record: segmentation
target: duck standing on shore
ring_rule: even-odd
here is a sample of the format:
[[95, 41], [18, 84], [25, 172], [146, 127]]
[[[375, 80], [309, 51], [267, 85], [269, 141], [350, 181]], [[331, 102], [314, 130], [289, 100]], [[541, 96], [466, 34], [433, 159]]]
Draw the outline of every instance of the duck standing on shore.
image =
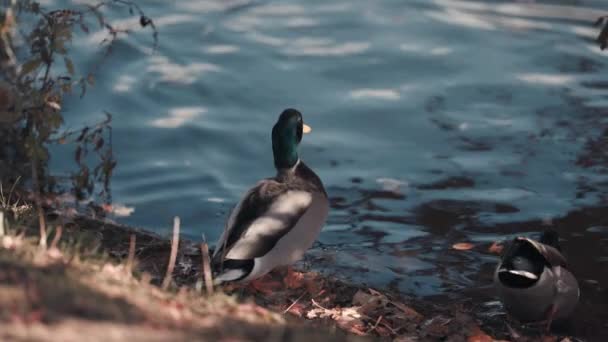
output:
[[523, 322], [531, 322], [546, 321], [546, 328], [549, 329], [553, 320], [559, 320], [567, 318], [572, 312], [578, 303], [580, 293], [577, 280], [568, 269], [565, 257], [562, 255], [557, 232], [549, 230], [543, 232], [539, 241], [523, 237], [516, 237], [505, 253], [495, 272], [494, 282], [507, 312], [517, 319]]
[[329, 201], [321, 180], [298, 156], [297, 148], [303, 134], [311, 131], [310, 127], [304, 124], [301, 113], [294, 109], [285, 109], [272, 129], [272, 144], [275, 166], [277, 173], [275, 177], [262, 180], [246, 193], [230, 214], [223, 233], [218, 242], [212, 258], [212, 266], [215, 277], [214, 284], [232, 281], [248, 281], [256, 279], [281, 266], [288, 266], [301, 259], [303, 255], [313, 244], [322, 229], [329, 211]]

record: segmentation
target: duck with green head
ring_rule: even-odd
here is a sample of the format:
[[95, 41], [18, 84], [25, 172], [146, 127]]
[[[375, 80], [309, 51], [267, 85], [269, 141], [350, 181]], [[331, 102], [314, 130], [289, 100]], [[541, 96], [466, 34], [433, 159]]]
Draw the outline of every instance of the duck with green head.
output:
[[216, 284], [232, 281], [249, 281], [260, 277], [280, 266], [288, 266], [299, 260], [312, 245], [321, 231], [329, 211], [329, 201], [321, 180], [298, 156], [298, 146], [302, 139], [302, 135], [311, 131], [310, 127], [304, 124], [301, 113], [294, 109], [285, 109], [272, 129], [272, 144], [275, 168], [277, 172], [275, 177], [261, 180], [252, 189], [248, 190], [230, 214], [223, 233], [216, 246], [212, 260]]

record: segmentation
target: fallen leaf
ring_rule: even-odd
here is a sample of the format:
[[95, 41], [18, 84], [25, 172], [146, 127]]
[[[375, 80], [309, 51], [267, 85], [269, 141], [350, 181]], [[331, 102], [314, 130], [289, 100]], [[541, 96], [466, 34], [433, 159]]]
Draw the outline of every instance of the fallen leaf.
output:
[[308, 311], [306, 316], [308, 319], [321, 318], [331, 317], [337, 315], [337, 311], [335, 310], [327, 309], [318, 307]]
[[323, 311], [324, 310], [316, 308], [309, 310], [306, 314], [306, 318], [311, 319], [318, 318]]
[[300, 288], [304, 286], [304, 274], [301, 272], [293, 271], [289, 271], [283, 280], [287, 288], [292, 289], [296, 289]]
[[408, 306], [402, 303], [391, 301], [391, 305], [392, 304], [399, 309], [405, 314], [406, 318], [411, 320], [415, 322], [421, 322], [424, 318], [424, 316], [415, 310]]
[[355, 307], [349, 307], [339, 310], [339, 315], [340, 317], [344, 317], [361, 318], [362, 317], [360, 313], [359, 312], [359, 307]]
[[457, 243], [453, 245], [452, 246], [453, 249], [458, 250], [469, 250], [475, 247], [474, 246], [472, 243], [464, 242], [460, 242], [462, 243]]
[[308, 319], [323, 318], [329, 318], [335, 321], [337, 326], [354, 334], [361, 335], [366, 335], [366, 325], [362, 316], [359, 311], [361, 307], [357, 306], [342, 308], [327, 308], [320, 306], [313, 298], [312, 302], [315, 307], [307, 312], [306, 316]]
[[492, 342], [495, 340], [490, 336], [488, 335], [484, 332], [478, 327], [474, 327], [476, 328], [473, 328], [471, 333], [467, 339], [467, 342]]
[[488, 252], [495, 254], [501, 254], [504, 247], [504, 246], [496, 242], [495, 242], [488, 248]]
[[337, 310], [337, 314], [333, 314], [332, 317], [336, 322], [339, 327], [357, 335], [366, 335], [365, 323], [361, 320], [362, 316], [358, 311], [359, 307], [351, 307], [349, 308], [345, 308], [338, 311]]

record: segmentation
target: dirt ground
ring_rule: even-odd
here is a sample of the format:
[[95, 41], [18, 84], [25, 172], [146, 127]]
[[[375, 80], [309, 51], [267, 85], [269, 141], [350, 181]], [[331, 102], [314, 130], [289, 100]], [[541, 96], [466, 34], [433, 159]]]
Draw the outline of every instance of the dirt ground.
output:
[[[202, 283], [201, 268], [202, 262], [200, 245], [187, 241], [181, 241], [171, 284], [166, 291], [159, 287], [165, 274], [171, 250], [171, 240], [144, 231], [99, 220], [84, 218], [68, 219], [55, 216], [48, 219], [50, 231], [48, 247], [44, 249], [38, 246], [36, 217], [12, 226], [0, 239], [0, 322], [0, 341], [81, 341], [85, 335], [88, 341], [176, 341], [185, 340], [218, 341], [307, 341], [311, 339], [326, 341], [361, 341], [378, 339], [397, 341], [475, 341], [479, 342], [504, 340], [523, 341], [571, 341], [567, 336], [544, 336], [541, 331], [495, 321], [485, 321], [476, 316], [474, 306], [446, 303], [431, 303], [344, 282], [311, 272], [279, 270], [261, 280], [245, 286], [216, 288], [214, 294], [207, 294]], [[132, 238], [135, 243], [133, 263], [128, 260], [129, 247]]]

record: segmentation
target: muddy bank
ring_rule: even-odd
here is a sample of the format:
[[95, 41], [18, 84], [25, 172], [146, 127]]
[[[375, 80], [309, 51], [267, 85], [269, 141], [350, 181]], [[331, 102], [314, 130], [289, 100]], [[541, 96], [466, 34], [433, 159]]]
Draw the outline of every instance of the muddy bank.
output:
[[[390, 289], [375, 289], [359, 284], [345, 282], [331, 275], [308, 271], [309, 265], [302, 263], [296, 266], [301, 271], [292, 273], [274, 272], [261, 283], [243, 287], [221, 287], [222, 296], [234, 301], [238, 311], [239, 305], [251, 306], [280, 318], [282, 329], [286, 329], [281, 340], [293, 340], [301, 337], [298, 325], [312, 326], [315, 333], [343, 340], [350, 336], [405, 341], [484, 341], [499, 340], [532, 341], [544, 338], [548, 341], [560, 341], [566, 338], [594, 341], [604, 340], [606, 313], [587, 310], [586, 303], [603, 299], [607, 292], [596, 283], [581, 281], [583, 296], [577, 317], [566, 325], [554, 329], [555, 336], [545, 336], [540, 329], [521, 325], [507, 319], [499, 303], [494, 301], [490, 278], [482, 288], [472, 287], [466, 294], [466, 300], [455, 300], [448, 295], [423, 298], [414, 298]], [[102, 255], [103, 264], [123, 265], [128, 254], [130, 237], [134, 235], [136, 239], [134, 277], [128, 277], [131, 287], [147, 288], [172, 298], [183, 298], [182, 306], [189, 307], [190, 303], [207, 303], [211, 299], [194, 288], [200, 278], [201, 261], [200, 244], [181, 239], [171, 292], [166, 293], [157, 289], [166, 270], [171, 248], [169, 239], [140, 229], [83, 217], [65, 223], [62, 240], [69, 241], [76, 253], [87, 256]], [[583, 216], [595, 222], [606, 208], [583, 209], [554, 222], [556, 228], [574, 219], [579, 223]], [[496, 257], [500, 250], [494, 243], [474, 244], [471, 249], [456, 251], [466, 258], [478, 253]], [[256, 328], [239, 336], [246, 340], [259, 340], [261, 332]], [[197, 336], [213, 336], [217, 332], [199, 331]], [[30, 224], [29, 234], [36, 235], [35, 225]], [[128, 325], [127, 315], [116, 320]], [[128, 306], [117, 311], [124, 315], [123, 309], [130, 313]], [[535, 226], [540, 222], [528, 222], [527, 225]], [[203, 310], [202, 315], [216, 315]], [[69, 268], [71, 263], [62, 263], [63, 267]], [[58, 224], [57, 217], [49, 226]], [[263, 326], [266, 332], [274, 329]], [[597, 287], [591, 293], [589, 286]], [[224, 322], [220, 320], [216, 322], [221, 326]]]

